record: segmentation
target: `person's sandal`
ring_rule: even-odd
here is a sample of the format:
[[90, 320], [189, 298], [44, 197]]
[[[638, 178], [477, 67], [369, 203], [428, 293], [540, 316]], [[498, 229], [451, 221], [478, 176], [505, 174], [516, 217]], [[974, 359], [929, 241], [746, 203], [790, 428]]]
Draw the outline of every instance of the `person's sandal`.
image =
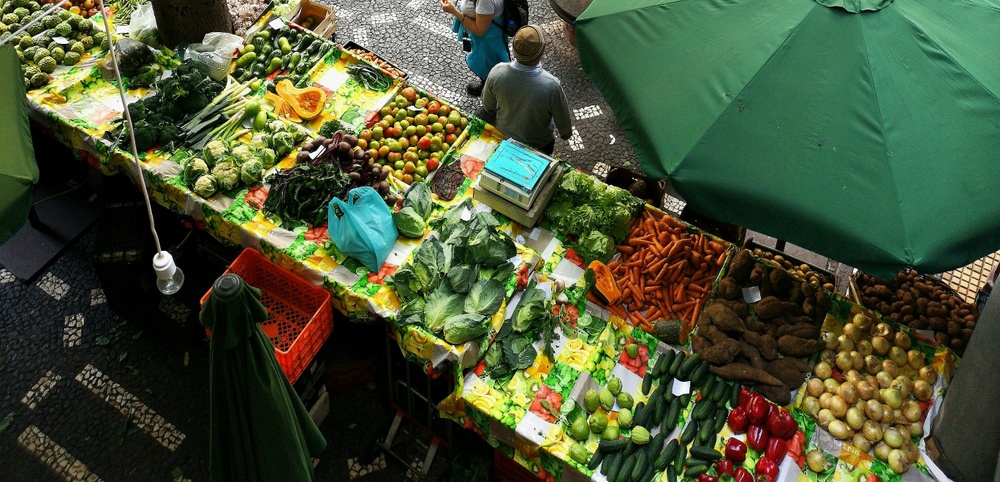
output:
[[479, 97], [482, 92], [484, 84], [481, 80], [476, 82], [472, 82], [466, 85], [466, 90], [467, 94], [473, 97]]

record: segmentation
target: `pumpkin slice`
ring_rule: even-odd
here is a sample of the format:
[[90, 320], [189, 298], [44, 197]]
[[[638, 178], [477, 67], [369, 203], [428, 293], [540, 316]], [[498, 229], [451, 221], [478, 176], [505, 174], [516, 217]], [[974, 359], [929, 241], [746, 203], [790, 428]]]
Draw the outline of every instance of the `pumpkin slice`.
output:
[[275, 89], [278, 95], [290, 105], [301, 118], [307, 120], [317, 117], [322, 111], [325, 105], [326, 97], [326, 93], [322, 89], [315, 87], [308, 87], [300, 89], [295, 87], [290, 80], [286, 79], [281, 81], [276, 85]]
[[603, 302], [610, 305], [617, 303], [621, 299], [621, 294], [613, 275], [610, 270], [604, 263], [595, 260], [587, 267], [593, 270], [595, 275], [596, 283], [593, 289], [594, 294]]
[[274, 112], [277, 117], [298, 123], [302, 121], [302, 119], [289, 103], [282, 98], [269, 92], [265, 92], [265, 100], [269, 101], [274, 104]]

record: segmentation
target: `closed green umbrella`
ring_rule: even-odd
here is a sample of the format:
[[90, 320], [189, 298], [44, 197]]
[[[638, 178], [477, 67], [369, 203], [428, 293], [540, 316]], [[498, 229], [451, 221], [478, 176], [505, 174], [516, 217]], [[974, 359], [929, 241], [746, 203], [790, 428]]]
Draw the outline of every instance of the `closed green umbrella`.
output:
[[7, 44], [0, 46], [0, 127], [0, 145], [2, 149], [0, 156], [0, 244], [4, 243], [20, 229], [26, 221], [32, 202], [32, 187], [38, 182], [39, 174], [35, 160], [29, 123], [26, 93], [22, 79], [20, 64], [13, 46]]
[[604, 95], [632, 141], [644, 170], [655, 178], [668, 177], [688, 203], [706, 215], [778, 237], [876, 275], [890, 276], [908, 265], [926, 272], [939, 272], [960, 266], [1000, 248], [1000, 197], [996, 196], [1000, 167], [1000, 4], [997, 0], [595, 0], [575, 23], [582, 66]]
[[326, 441], [311, 418], [275, 359], [273, 346], [257, 323], [268, 318], [267, 310], [259, 301], [261, 292], [234, 274], [225, 274], [217, 280], [200, 314], [200, 322], [212, 331], [210, 346], [210, 471], [213, 482], [232, 481], [262, 482], [279, 481], [309, 481], [314, 478], [312, 458], [317, 456], [326, 448]]

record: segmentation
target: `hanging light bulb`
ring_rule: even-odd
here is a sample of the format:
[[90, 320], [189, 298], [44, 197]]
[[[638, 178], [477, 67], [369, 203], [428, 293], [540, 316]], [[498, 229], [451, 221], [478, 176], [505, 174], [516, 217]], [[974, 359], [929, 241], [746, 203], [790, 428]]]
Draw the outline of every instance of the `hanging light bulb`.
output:
[[154, 256], [153, 265], [157, 278], [156, 284], [159, 291], [165, 295], [172, 295], [179, 291], [183, 284], [184, 280], [184, 275], [181, 269], [177, 268], [171, 255], [165, 251], [160, 251]]

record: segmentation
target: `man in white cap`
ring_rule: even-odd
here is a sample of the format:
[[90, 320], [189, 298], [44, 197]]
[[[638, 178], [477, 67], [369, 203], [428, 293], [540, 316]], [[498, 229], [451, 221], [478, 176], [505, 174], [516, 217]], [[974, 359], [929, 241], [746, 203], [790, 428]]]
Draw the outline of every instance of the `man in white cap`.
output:
[[490, 118], [495, 115], [494, 125], [505, 135], [548, 154], [552, 154], [554, 147], [554, 130], [558, 129], [561, 138], [565, 140], [572, 135], [572, 122], [567, 100], [559, 80], [539, 65], [545, 46], [544, 34], [540, 26], [528, 25], [517, 31], [512, 42], [513, 61], [499, 64], [492, 68], [486, 80], [482, 94], [483, 108]]

